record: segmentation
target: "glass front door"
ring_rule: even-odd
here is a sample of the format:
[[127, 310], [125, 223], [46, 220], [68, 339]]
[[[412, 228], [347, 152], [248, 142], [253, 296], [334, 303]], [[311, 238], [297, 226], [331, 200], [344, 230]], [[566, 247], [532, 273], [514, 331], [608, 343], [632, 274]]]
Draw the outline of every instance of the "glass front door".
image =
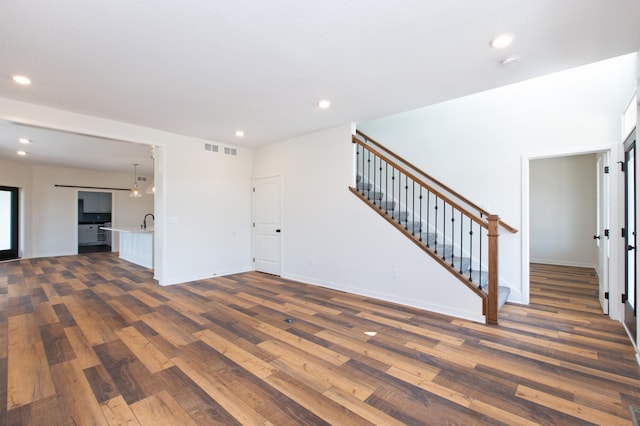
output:
[[18, 204], [18, 196], [19, 192], [18, 188], [10, 187], [0, 186], [0, 260], [18, 259]]

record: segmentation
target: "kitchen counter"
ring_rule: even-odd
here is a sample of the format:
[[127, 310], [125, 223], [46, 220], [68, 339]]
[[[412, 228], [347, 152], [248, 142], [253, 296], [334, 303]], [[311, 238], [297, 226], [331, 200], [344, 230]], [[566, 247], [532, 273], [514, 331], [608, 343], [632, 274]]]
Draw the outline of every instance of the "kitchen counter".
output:
[[142, 228], [136, 227], [101, 227], [101, 229], [116, 232], [140, 233], [153, 233], [154, 231], [153, 227]]
[[137, 227], [101, 227], [104, 231], [118, 232], [120, 237], [119, 246], [119, 257], [125, 260], [153, 270], [154, 264], [153, 241], [154, 232], [153, 227], [148, 227], [144, 229]]

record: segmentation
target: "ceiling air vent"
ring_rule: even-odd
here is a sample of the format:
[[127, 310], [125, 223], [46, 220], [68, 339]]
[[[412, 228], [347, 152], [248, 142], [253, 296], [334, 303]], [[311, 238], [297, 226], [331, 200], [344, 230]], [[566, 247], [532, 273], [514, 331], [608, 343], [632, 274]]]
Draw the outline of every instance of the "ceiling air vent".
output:
[[237, 149], [233, 148], [225, 147], [224, 149], [224, 153], [228, 155], [231, 155], [236, 156], [237, 154]]
[[216, 152], [220, 151], [219, 150], [218, 145], [211, 144], [209, 143], [205, 143], [204, 145], [205, 151]]

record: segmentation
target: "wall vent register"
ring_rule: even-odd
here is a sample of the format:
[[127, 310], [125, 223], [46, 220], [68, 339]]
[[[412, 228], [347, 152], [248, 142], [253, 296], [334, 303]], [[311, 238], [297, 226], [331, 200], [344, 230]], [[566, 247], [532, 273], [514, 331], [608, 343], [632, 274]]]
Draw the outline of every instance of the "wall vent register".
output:
[[205, 151], [216, 152], [220, 151], [218, 145], [207, 143], [204, 144]]

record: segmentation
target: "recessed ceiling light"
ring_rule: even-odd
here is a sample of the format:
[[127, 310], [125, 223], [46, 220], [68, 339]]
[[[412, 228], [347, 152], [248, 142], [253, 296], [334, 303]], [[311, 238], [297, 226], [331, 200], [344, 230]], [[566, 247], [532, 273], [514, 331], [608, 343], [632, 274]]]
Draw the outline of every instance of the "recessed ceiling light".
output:
[[25, 138], [20, 138], [18, 139], [20, 143], [25, 144], [29, 144], [31, 141], [29, 139]]
[[31, 80], [28, 77], [20, 75], [15, 75], [11, 78], [18, 84], [23, 85], [29, 85], [31, 84]]
[[326, 109], [330, 107], [331, 103], [329, 100], [327, 100], [323, 99], [323, 100], [318, 101], [317, 106], [322, 109]]
[[507, 47], [512, 44], [515, 38], [515, 35], [511, 33], [504, 33], [497, 36], [491, 40], [490, 45], [494, 48], [498, 49], [502, 49]]
[[235, 133], [236, 136], [238, 137], [242, 137], [244, 136], [244, 132], [241, 130], [237, 130]]
[[25, 156], [26, 154], [26, 152], [24, 151], [17, 151], [17, 155], [21, 156]]

